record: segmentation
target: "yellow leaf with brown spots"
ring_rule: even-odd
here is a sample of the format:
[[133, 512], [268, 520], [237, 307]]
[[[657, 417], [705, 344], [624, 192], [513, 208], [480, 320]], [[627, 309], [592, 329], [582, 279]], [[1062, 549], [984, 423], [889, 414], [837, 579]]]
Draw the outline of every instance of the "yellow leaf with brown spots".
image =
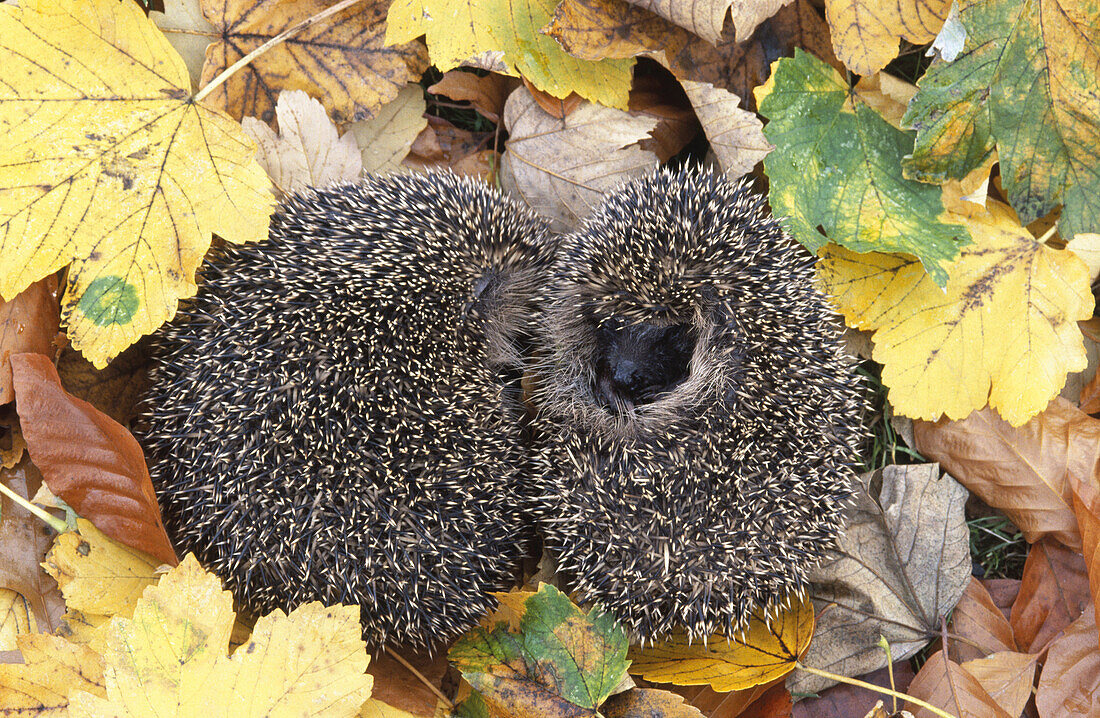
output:
[[826, 18], [832, 29], [833, 45], [836, 54], [853, 73], [870, 76], [883, 68], [898, 55], [901, 37], [915, 44], [928, 43], [937, 35], [949, 12], [952, 0], [881, 0], [874, 2], [863, 0], [826, 0]]
[[[388, 0], [373, 0], [356, 4], [293, 35], [255, 59], [212, 93], [209, 99], [236, 118], [250, 116], [272, 121], [278, 92], [297, 89], [321, 100], [337, 123], [350, 122], [373, 117], [382, 106], [395, 99], [405, 83], [417, 81], [428, 65], [426, 48], [419, 42], [405, 42], [388, 48], [385, 43]], [[274, 36], [320, 13], [334, 3], [324, 0], [203, 0], [204, 13], [222, 37], [207, 47], [202, 79], [204, 83]]]
[[822, 289], [830, 295], [850, 326], [873, 331], [874, 359], [884, 365], [882, 379], [897, 414], [934, 421], [943, 415], [955, 421], [988, 404], [1015, 427], [1042, 411], [1061, 389], [1068, 373], [1084, 369], [1087, 363], [1083, 338], [1077, 322], [1092, 317], [1094, 301], [1090, 288], [1088, 266], [1070, 251], [1056, 249], [1036, 241], [1007, 208], [993, 205], [990, 212], [960, 218], [975, 239], [947, 269], [949, 278], [943, 291], [930, 279], [916, 259], [905, 255], [877, 253], [859, 254], [831, 244], [823, 248], [817, 274]]
[[743, 635], [730, 637], [715, 635], [704, 641], [689, 642], [686, 633], [678, 633], [667, 641], [646, 648], [630, 650], [631, 673], [640, 675], [649, 681], [679, 685], [708, 685], [718, 692], [741, 690], [773, 681], [791, 672], [809, 645], [814, 629], [814, 609], [807, 596], [793, 601], [791, 607], [777, 611], [774, 616], [768, 617], [761, 608], [755, 611]]
[[35, 716], [42, 718], [49, 716], [68, 716], [69, 692], [81, 691], [102, 697], [106, 696], [102, 657], [90, 648], [67, 641], [62, 638], [45, 634], [24, 634], [19, 637], [19, 647], [24, 664], [0, 665], [0, 711], [6, 716]]
[[0, 296], [9, 300], [34, 281], [68, 266], [62, 313], [72, 344], [100, 369], [114, 355], [173, 316], [179, 300], [195, 294], [194, 274], [215, 233], [234, 243], [264, 239], [273, 202], [266, 175], [254, 160], [255, 146], [231, 118], [191, 99], [189, 76], [183, 62], [136, 4], [111, 0], [60, 0], [0, 5], [0, 61], [5, 79], [0, 87]]

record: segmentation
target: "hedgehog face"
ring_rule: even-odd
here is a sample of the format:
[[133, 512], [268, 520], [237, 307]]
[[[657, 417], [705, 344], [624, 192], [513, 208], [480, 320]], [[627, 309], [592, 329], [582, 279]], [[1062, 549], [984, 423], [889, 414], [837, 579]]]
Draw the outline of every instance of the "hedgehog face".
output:
[[662, 325], [651, 323], [631, 323], [608, 321], [595, 328], [596, 337], [594, 394], [605, 407], [619, 412], [632, 411], [636, 406], [648, 404], [682, 384], [689, 377], [691, 358], [695, 350], [698, 334], [694, 326], [687, 324]]

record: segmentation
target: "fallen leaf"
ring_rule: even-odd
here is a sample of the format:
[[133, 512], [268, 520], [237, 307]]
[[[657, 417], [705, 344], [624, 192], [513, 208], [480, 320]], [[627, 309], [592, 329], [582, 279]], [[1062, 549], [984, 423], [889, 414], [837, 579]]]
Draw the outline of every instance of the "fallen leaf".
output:
[[62, 387], [56, 369], [47, 357], [37, 354], [20, 354], [12, 357], [18, 413], [31, 458], [41, 471], [52, 492], [71, 506], [77, 513], [103, 527], [103, 531], [117, 540], [155, 556], [164, 562], [174, 565], [177, 560], [161, 519], [158, 503], [140, 446], [125, 428], [86, 402], [71, 396]]
[[600, 707], [600, 715], [610, 718], [705, 718], [698, 709], [684, 703], [683, 697], [667, 691], [635, 688], [612, 696]]
[[1067, 626], [1081, 615], [1090, 602], [1089, 583], [1084, 562], [1080, 553], [1065, 548], [1050, 539], [1044, 539], [1032, 545], [1025, 563], [1019, 594], [1012, 608], [1010, 619], [1019, 650], [1029, 653], [1039, 653]]
[[375, 117], [352, 124], [348, 129], [348, 134], [353, 136], [361, 152], [362, 167], [365, 173], [380, 174], [399, 171], [402, 161], [409, 153], [415, 139], [429, 125], [425, 114], [426, 106], [421, 86], [409, 85], [402, 89], [394, 101], [382, 107]]
[[518, 88], [506, 102], [504, 122], [510, 134], [502, 160], [502, 184], [506, 191], [514, 194], [537, 212], [552, 219], [557, 230], [573, 229], [602, 199], [603, 193], [630, 179], [652, 171], [657, 165], [656, 156], [637, 147], [640, 141], [647, 139], [657, 123], [655, 119], [635, 116], [612, 108], [586, 102], [564, 120], [552, 117], [540, 108], [525, 88]]
[[0, 588], [0, 651], [10, 651], [17, 650], [17, 639], [21, 634], [38, 633], [37, 624], [33, 611], [28, 600], [21, 594], [9, 588]]
[[445, 73], [440, 81], [427, 88], [429, 93], [444, 96], [453, 100], [469, 102], [481, 115], [494, 123], [498, 123], [503, 112], [506, 100], [512, 91], [522, 83], [520, 79], [494, 73], [481, 75], [461, 69], [454, 69]]
[[331, 184], [356, 180], [362, 172], [361, 153], [354, 135], [347, 133], [341, 138], [337, 129], [321, 104], [302, 91], [294, 90], [280, 93], [275, 109], [279, 130], [278, 135], [265, 123], [253, 117], [243, 117], [242, 126], [246, 133], [256, 141], [259, 147], [257, 159], [280, 191], [288, 196], [310, 187], [324, 187]]
[[1042, 718], [1096, 718], [1096, 708], [1100, 703], [1100, 653], [1097, 649], [1098, 633], [1094, 607], [1089, 606], [1081, 616], [1066, 628], [1065, 632], [1051, 643], [1040, 676], [1035, 696], [1035, 703]]
[[761, 706], [775, 708], [777, 703], [782, 716], [783, 696], [790, 702], [790, 695], [783, 684], [785, 679], [782, 677], [777, 680], [738, 691], [718, 692], [708, 685], [680, 686], [668, 683], [653, 685], [685, 697], [686, 702], [701, 711], [708, 718], [733, 718], [743, 714], [759, 701]]
[[861, 254], [831, 245], [822, 250], [818, 270], [819, 286], [830, 295], [850, 327], [874, 331], [874, 359], [883, 364], [882, 379], [895, 412], [918, 420], [961, 419], [989, 404], [1012, 426], [1020, 426], [1047, 407], [1058, 394], [1068, 373], [1084, 368], [1086, 359], [1082, 334], [1076, 321], [1091, 317], [1094, 305], [1084, 264], [1074, 254], [1039, 243], [1000, 205], [988, 214], [964, 218], [975, 243], [964, 247], [958, 259], [946, 267], [950, 277], [942, 290], [912, 257], [874, 253]]
[[740, 98], [724, 90], [705, 83], [683, 81], [683, 86], [722, 169], [730, 179], [740, 177], [751, 171], [773, 148], [764, 137], [762, 123], [755, 114], [739, 108]]
[[[974, 676], [949, 659], [943, 651], [936, 651], [926, 662], [909, 686], [908, 694], [949, 712], [959, 718], [1013, 718], [988, 693]], [[935, 718], [935, 714], [929, 710], [907, 702], [908, 709], [912, 711], [914, 718]]]
[[1012, 606], [1019, 593], [1021, 583], [1020, 579], [1000, 578], [980, 580], [993, 602], [1007, 620], [1010, 614]]
[[202, 0], [163, 0], [163, 11], [153, 11], [148, 14], [150, 18], [165, 35], [169, 42], [185, 61], [194, 88], [199, 88], [207, 46], [218, 38], [218, 31], [203, 17]]
[[[938, 465], [887, 466], [882, 472], [882, 486], [876, 501], [865, 487], [856, 488], [855, 507], [850, 510], [837, 550], [830, 553], [812, 575], [814, 605], [820, 607], [816, 633], [802, 662], [808, 666], [848, 676], [859, 675], [886, 666], [886, 654], [878, 644], [882, 636], [890, 643], [893, 661], [911, 656], [941, 632], [940, 619], [954, 609], [970, 580], [971, 564], [964, 506], [968, 492], [948, 475], [941, 476]], [[787, 683], [793, 693], [817, 693], [832, 682], [798, 671]], [[835, 603], [827, 612], [820, 609]]]
[[421, 674], [422, 679], [410, 671], [403, 662], [396, 660], [391, 654], [397, 648], [388, 648], [379, 652], [372, 658], [368, 671], [373, 677], [372, 700], [384, 703], [391, 709], [396, 709], [420, 716], [433, 716], [439, 701], [436, 693], [430, 689], [427, 683], [437, 686], [441, 685], [448, 670], [447, 651], [441, 650], [434, 656], [423, 653], [400, 649], [400, 656]]
[[[882, 700], [882, 694], [857, 686], [840, 683], [820, 692], [816, 697], [806, 697], [794, 704], [793, 718], [850, 718], [867, 714]], [[906, 692], [915, 674], [909, 660], [903, 660], [893, 664], [893, 683], [887, 668], [883, 668], [868, 674], [858, 677], [861, 681], [885, 688], [892, 688], [900, 692]], [[892, 707], [894, 699], [887, 699]]]
[[692, 643], [686, 633], [675, 633], [670, 639], [631, 651], [630, 673], [640, 675], [650, 681], [680, 685], [707, 685], [719, 692], [741, 690], [773, 681], [790, 673], [810, 642], [814, 632], [814, 610], [808, 598], [791, 600], [791, 608], [779, 611], [776, 616], [765, 616], [760, 609], [754, 612], [743, 635], [729, 637], [714, 635], [703, 641], [697, 639]]
[[57, 370], [66, 391], [74, 397], [84, 400], [122, 425], [128, 425], [137, 415], [140, 403], [149, 385], [147, 373], [150, 361], [147, 345], [140, 343], [130, 347], [117, 356], [104, 369], [97, 369], [76, 351], [68, 347], [62, 350], [58, 359]]
[[[320, 99], [336, 122], [345, 123], [373, 117], [382, 106], [394, 100], [406, 83], [417, 81], [428, 65], [427, 51], [420, 42], [402, 42], [395, 46], [385, 46], [387, 2], [383, 0], [359, 3], [298, 32], [255, 59], [210, 94], [209, 101], [239, 119], [249, 115], [270, 123], [274, 119], [277, 93], [298, 89]], [[293, 2], [273, 2], [269, 0], [203, 0], [204, 15], [215, 27], [219, 39], [207, 48], [202, 83], [208, 83], [226, 68], [278, 34], [327, 9], [332, 3], [325, 0], [297, 0]]]
[[959, 17], [967, 35], [964, 51], [952, 63], [936, 62], [917, 83], [921, 89], [906, 115], [906, 123], [918, 130], [912, 158], [906, 165], [908, 175], [930, 182], [963, 177], [996, 147], [1002, 184], [1009, 201], [1026, 226], [1063, 204], [1058, 230], [1067, 239], [1079, 233], [1100, 231], [1100, 166], [1095, 161], [1095, 148], [1100, 141], [1100, 49], [1100, 15], [1093, 4], [1054, 0], [1020, 3], [1014, 0], [961, 1]]
[[106, 691], [102, 658], [90, 648], [69, 642], [59, 637], [42, 634], [24, 634], [18, 639], [24, 665], [0, 665], [0, 708], [5, 716], [68, 716], [69, 693], [76, 691], [88, 692], [102, 697], [106, 697]]
[[249, 641], [230, 656], [226, 656], [234, 620], [231, 594], [189, 554], [181, 564], [144, 591], [134, 608], [132, 618], [116, 618], [107, 626], [107, 648], [103, 655], [107, 698], [81, 691], [70, 694], [72, 716], [117, 716], [171, 715], [236, 716], [291, 715], [351, 716], [370, 695], [371, 677], [364, 673], [369, 659], [362, 640], [358, 606], [325, 607], [313, 601], [286, 614], [278, 610], [258, 620]]
[[15, 397], [12, 381], [10, 355], [25, 352], [52, 355], [60, 321], [57, 278], [51, 275], [30, 285], [8, 302], [0, 298], [0, 405], [13, 401]]
[[265, 239], [272, 202], [265, 173], [253, 159], [255, 147], [231, 118], [191, 99], [189, 78], [183, 62], [136, 4], [114, 0], [60, 0], [56, 2], [0, 6], [0, 59], [6, 80], [0, 91], [0, 233], [0, 296], [11, 299], [33, 282], [69, 265], [61, 311], [71, 342], [98, 368], [142, 335], [153, 331], [174, 314], [179, 300], [195, 294], [194, 274], [215, 233], [232, 243]]
[[658, 123], [650, 132], [650, 137], [639, 142], [639, 147], [656, 155], [660, 163], [665, 163], [677, 155], [698, 136], [702, 128], [687, 96], [680, 84], [666, 72], [652, 65], [638, 68], [631, 92], [629, 106], [631, 113], [656, 119]]
[[734, 2], [730, 0], [630, 0], [635, 4], [665, 18], [669, 21], [703, 38], [712, 44], [718, 44], [722, 35], [726, 17], [731, 14], [738, 42], [749, 38], [760, 23], [792, 0], [752, 0], [748, 2]]
[[[1098, 488], [1097, 473], [1081, 476], [1069, 474], [1069, 481], [1072, 491], [1072, 498], [1082, 540], [1082, 550], [1090, 585], [1094, 606], [1100, 613], [1100, 492]], [[1096, 426], [1100, 428], [1100, 421], [1093, 420]]]
[[531, 0], [515, 3], [498, 0], [396, 0], [389, 9], [387, 43], [403, 42], [425, 34], [432, 64], [444, 71], [453, 69], [468, 59], [489, 52], [499, 52], [506, 74], [518, 74], [538, 88], [560, 99], [574, 92], [589, 100], [611, 107], [626, 108], [633, 60], [605, 60], [590, 62], [569, 55], [551, 38], [541, 32], [554, 12], [557, 0]]
[[958, 256], [960, 248], [971, 241], [968, 230], [946, 215], [939, 188], [903, 178], [899, 164], [912, 146], [912, 135], [894, 128], [830, 66], [798, 49], [793, 58], [778, 59], [766, 84], [754, 90], [760, 113], [769, 120], [763, 133], [776, 148], [765, 158], [765, 170], [770, 182], [769, 196], [774, 212], [787, 218], [793, 236], [813, 252], [833, 241], [854, 253], [875, 252], [901, 252], [915, 257], [941, 288], [948, 280], [947, 265]]
[[1072, 493], [1069, 476], [1096, 477], [1100, 471], [1100, 422], [1084, 414], [1063, 399], [1057, 398], [1041, 413], [1017, 429], [988, 409], [975, 412], [962, 421], [914, 422], [916, 448], [922, 455], [938, 461], [965, 486], [987, 504], [1003, 512], [1031, 543], [1050, 535], [1070, 548], [1081, 549], [1081, 540], [1072, 506]]
[[927, 44], [936, 37], [951, 7], [951, 0], [897, 0], [893, 2], [872, 4], [855, 0], [825, 0], [826, 18], [832, 30], [833, 46], [836, 54], [855, 75], [874, 75], [898, 55], [899, 40], [903, 38], [916, 45]]
[[950, 630], [955, 639], [949, 644], [950, 656], [958, 663], [982, 658], [993, 653], [1018, 651], [1011, 624], [994, 603], [992, 598], [979, 580], [972, 577], [951, 616]]
[[596, 608], [585, 614], [552, 585], [542, 584], [537, 592], [518, 592], [497, 595], [503, 605], [515, 611], [512, 621], [496, 621], [492, 626], [476, 628], [465, 635], [449, 650], [449, 658], [462, 675], [480, 694], [487, 706], [505, 716], [550, 715], [592, 715], [626, 676], [627, 636], [612, 616]]
[[975, 677], [989, 695], [1011, 717], [1020, 716], [1031, 694], [1038, 659], [1036, 655], [1010, 651], [1005, 651], [992, 654], [985, 658], [966, 661], [960, 667]]

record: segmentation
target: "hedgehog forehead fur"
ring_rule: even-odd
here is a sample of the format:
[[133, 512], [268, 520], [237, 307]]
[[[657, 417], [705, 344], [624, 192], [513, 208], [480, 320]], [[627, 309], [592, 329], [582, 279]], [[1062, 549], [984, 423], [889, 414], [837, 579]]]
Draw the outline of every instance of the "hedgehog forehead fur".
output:
[[517, 468], [523, 464], [516, 392], [507, 382], [519, 372], [520, 348], [532, 340], [531, 300], [553, 252], [544, 221], [475, 181], [444, 174], [393, 177], [305, 192], [287, 199], [273, 218], [268, 242], [226, 249], [205, 270], [200, 293], [155, 341], [155, 369], [140, 432], [170, 535], [180, 550], [191, 551], [224, 579], [244, 607], [258, 613], [314, 600], [361, 604], [366, 638], [423, 645], [462, 633], [493, 606], [489, 592], [509, 587], [523, 527], [514, 508]]
[[[554, 299], [545, 312], [538, 423], [543, 435], [542, 489], [532, 504], [559, 564], [587, 599], [603, 603], [642, 638], [655, 638], [681, 626], [696, 636], [740, 630], [755, 608], [771, 611], [808, 585], [808, 571], [832, 545], [849, 492], [865, 401], [860, 382], [842, 348], [833, 313], [812, 284], [813, 263], [748, 187], [707, 171], [661, 172], [617, 190], [579, 231], [562, 239], [554, 267]], [[639, 336], [690, 338], [695, 342], [681, 371], [658, 374], [679, 378], [642, 399], [606, 400], [620, 388], [618, 374], [606, 377], [608, 324], [627, 347]], [[623, 335], [631, 326], [680, 327], [679, 333], [652, 331]], [[645, 342], [640, 358], [627, 356], [627, 364], [645, 363]], [[677, 351], [656, 354], [680, 361]]]

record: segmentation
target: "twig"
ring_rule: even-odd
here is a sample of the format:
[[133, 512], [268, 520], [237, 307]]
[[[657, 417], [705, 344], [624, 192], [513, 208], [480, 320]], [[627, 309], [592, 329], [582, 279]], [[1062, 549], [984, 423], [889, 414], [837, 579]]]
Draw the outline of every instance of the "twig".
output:
[[405, 659], [395, 651], [394, 651], [383, 645], [382, 650], [384, 651], [417, 677], [434, 694], [443, 702], [449, 712], [454, 710], [454, 705], [439, 689]]
[[26, 499], [2, 483], [0, 483], [0, 492], [6, 495], [12, 500], [45, 523], [56, 532], [60, 534], [65, 532], [67, 528], [66, 522], [50, 514], [39, 507], [31, 503]]

